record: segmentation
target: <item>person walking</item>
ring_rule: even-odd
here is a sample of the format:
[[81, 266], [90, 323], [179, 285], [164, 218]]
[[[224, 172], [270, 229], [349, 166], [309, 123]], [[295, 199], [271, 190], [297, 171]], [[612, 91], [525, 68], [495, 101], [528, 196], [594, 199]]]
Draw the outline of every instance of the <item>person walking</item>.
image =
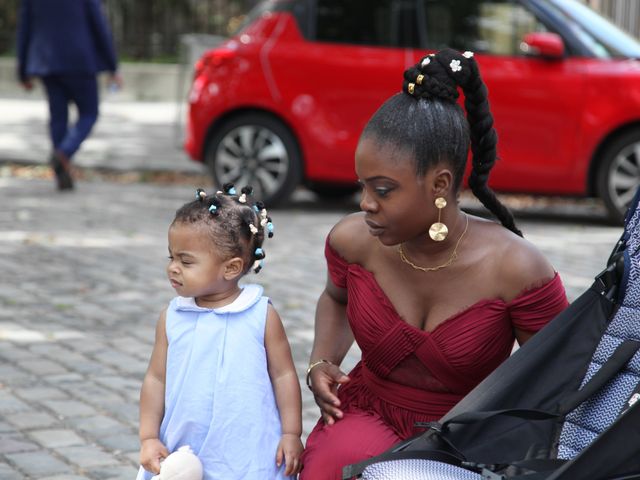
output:
[[[47, 94], [50, 117], [50, 135], [53, 147], [49, 160], [55, 175], [58, 189], [62, 191], [73, 190], [73, 183], [70, 168], [71, 159], [89, 135], [98, 117], [98, 97], [97, 74], [104, 71], [110, 72], [110, 82], [119, 88], [123, 83], [117, 71], [117, 58], [110, 31], [99, 0], [21, 0], [17, 38], [18, 76], [20, 82], [27, 91], [33, 90], [33, 77], [40, 78]], [[78, 111], [78, 119], [74, 125], [69, 125], [68, 103], [74, 103]]]

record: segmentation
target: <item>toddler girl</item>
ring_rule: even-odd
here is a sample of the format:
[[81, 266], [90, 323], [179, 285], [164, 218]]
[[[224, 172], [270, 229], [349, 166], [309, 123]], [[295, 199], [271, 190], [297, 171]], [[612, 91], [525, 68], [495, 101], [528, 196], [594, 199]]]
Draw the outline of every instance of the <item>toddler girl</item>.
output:
[[243, 188], [238, 196], [232, 185], [226, 184], [223, 191], [210, 196], [198, 188], [195, 201], [186, 204], [178, 210], [168, 232], [169, 261], [167, 272], [170, 283], [178, 295], [161, 314], [156, 328], [155, 343], [140, 395], [140, 470], [137, 478], [147, 480], [159, 472], [161, 460], [183, 445], [189, 445], [203, 463], [205, 480], [261, 480], [282, 479], [301, 471], [301, 393], [288, 342], [279, 316], [260, 286], [253, 284], [238, 286], [239, 279], [250, 270], [259, 271], [265, 255], [262, 246], [265, 235], [272, 237], [273, 225], [263, 204], [249, 204], [250, 187]]

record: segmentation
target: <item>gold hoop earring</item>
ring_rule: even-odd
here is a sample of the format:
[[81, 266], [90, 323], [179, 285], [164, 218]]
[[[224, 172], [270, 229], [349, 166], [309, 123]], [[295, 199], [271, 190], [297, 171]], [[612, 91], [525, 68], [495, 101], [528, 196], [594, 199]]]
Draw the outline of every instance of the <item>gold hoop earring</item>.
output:
[[441, 222], [441, 214], [442, 210], [447, 204], [446, 199], [442, 197], [435, 198], [435, 205], [438, 210], [438, 222], [432, 224], [429, 230], [429, 235], [431, 239], [438, 242], [442, 241], [446, 238], [448, 233], [448, 229], [446, 225]]

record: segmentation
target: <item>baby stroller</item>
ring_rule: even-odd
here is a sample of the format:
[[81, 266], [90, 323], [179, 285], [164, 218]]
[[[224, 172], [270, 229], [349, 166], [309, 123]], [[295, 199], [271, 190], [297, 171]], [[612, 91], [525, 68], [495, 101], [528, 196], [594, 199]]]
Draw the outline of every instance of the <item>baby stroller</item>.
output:
[[606, 269], [597, 276], [592, 286], [457, 404], [441, 421], [422, 425], [427, 428], [426, 432], [401, 443], [381, 455], [343, 468], [343, 479], [360, 478], [366, 480], [570, 480], [621, 480], [640, 479], [640, 343], [640, 189], [627, 214], [624, 231], [608, 260]]

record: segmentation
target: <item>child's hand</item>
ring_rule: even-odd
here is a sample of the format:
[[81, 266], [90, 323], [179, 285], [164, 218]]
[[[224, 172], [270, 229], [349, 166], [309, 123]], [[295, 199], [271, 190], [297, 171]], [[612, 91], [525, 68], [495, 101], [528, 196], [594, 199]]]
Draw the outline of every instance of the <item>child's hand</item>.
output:
[[299, 436], [292, 434], [283, 434], [279, 443], [276, 456], [276, 462], [278, 467], [281, 467], [284, 459], [286, 466], [285, 471], [285, 475], [296, 475], [302, 470], [302, 465], [300, 457], [303, 450], [303, 446]]
[[169, 452], [159, 439], [155, 438], [151, 438], [142, 441], [140, 453], [140, 463], [144, 469], [152, 473], [157, 474], [160, 472], [160, 461], [168, 456]]

